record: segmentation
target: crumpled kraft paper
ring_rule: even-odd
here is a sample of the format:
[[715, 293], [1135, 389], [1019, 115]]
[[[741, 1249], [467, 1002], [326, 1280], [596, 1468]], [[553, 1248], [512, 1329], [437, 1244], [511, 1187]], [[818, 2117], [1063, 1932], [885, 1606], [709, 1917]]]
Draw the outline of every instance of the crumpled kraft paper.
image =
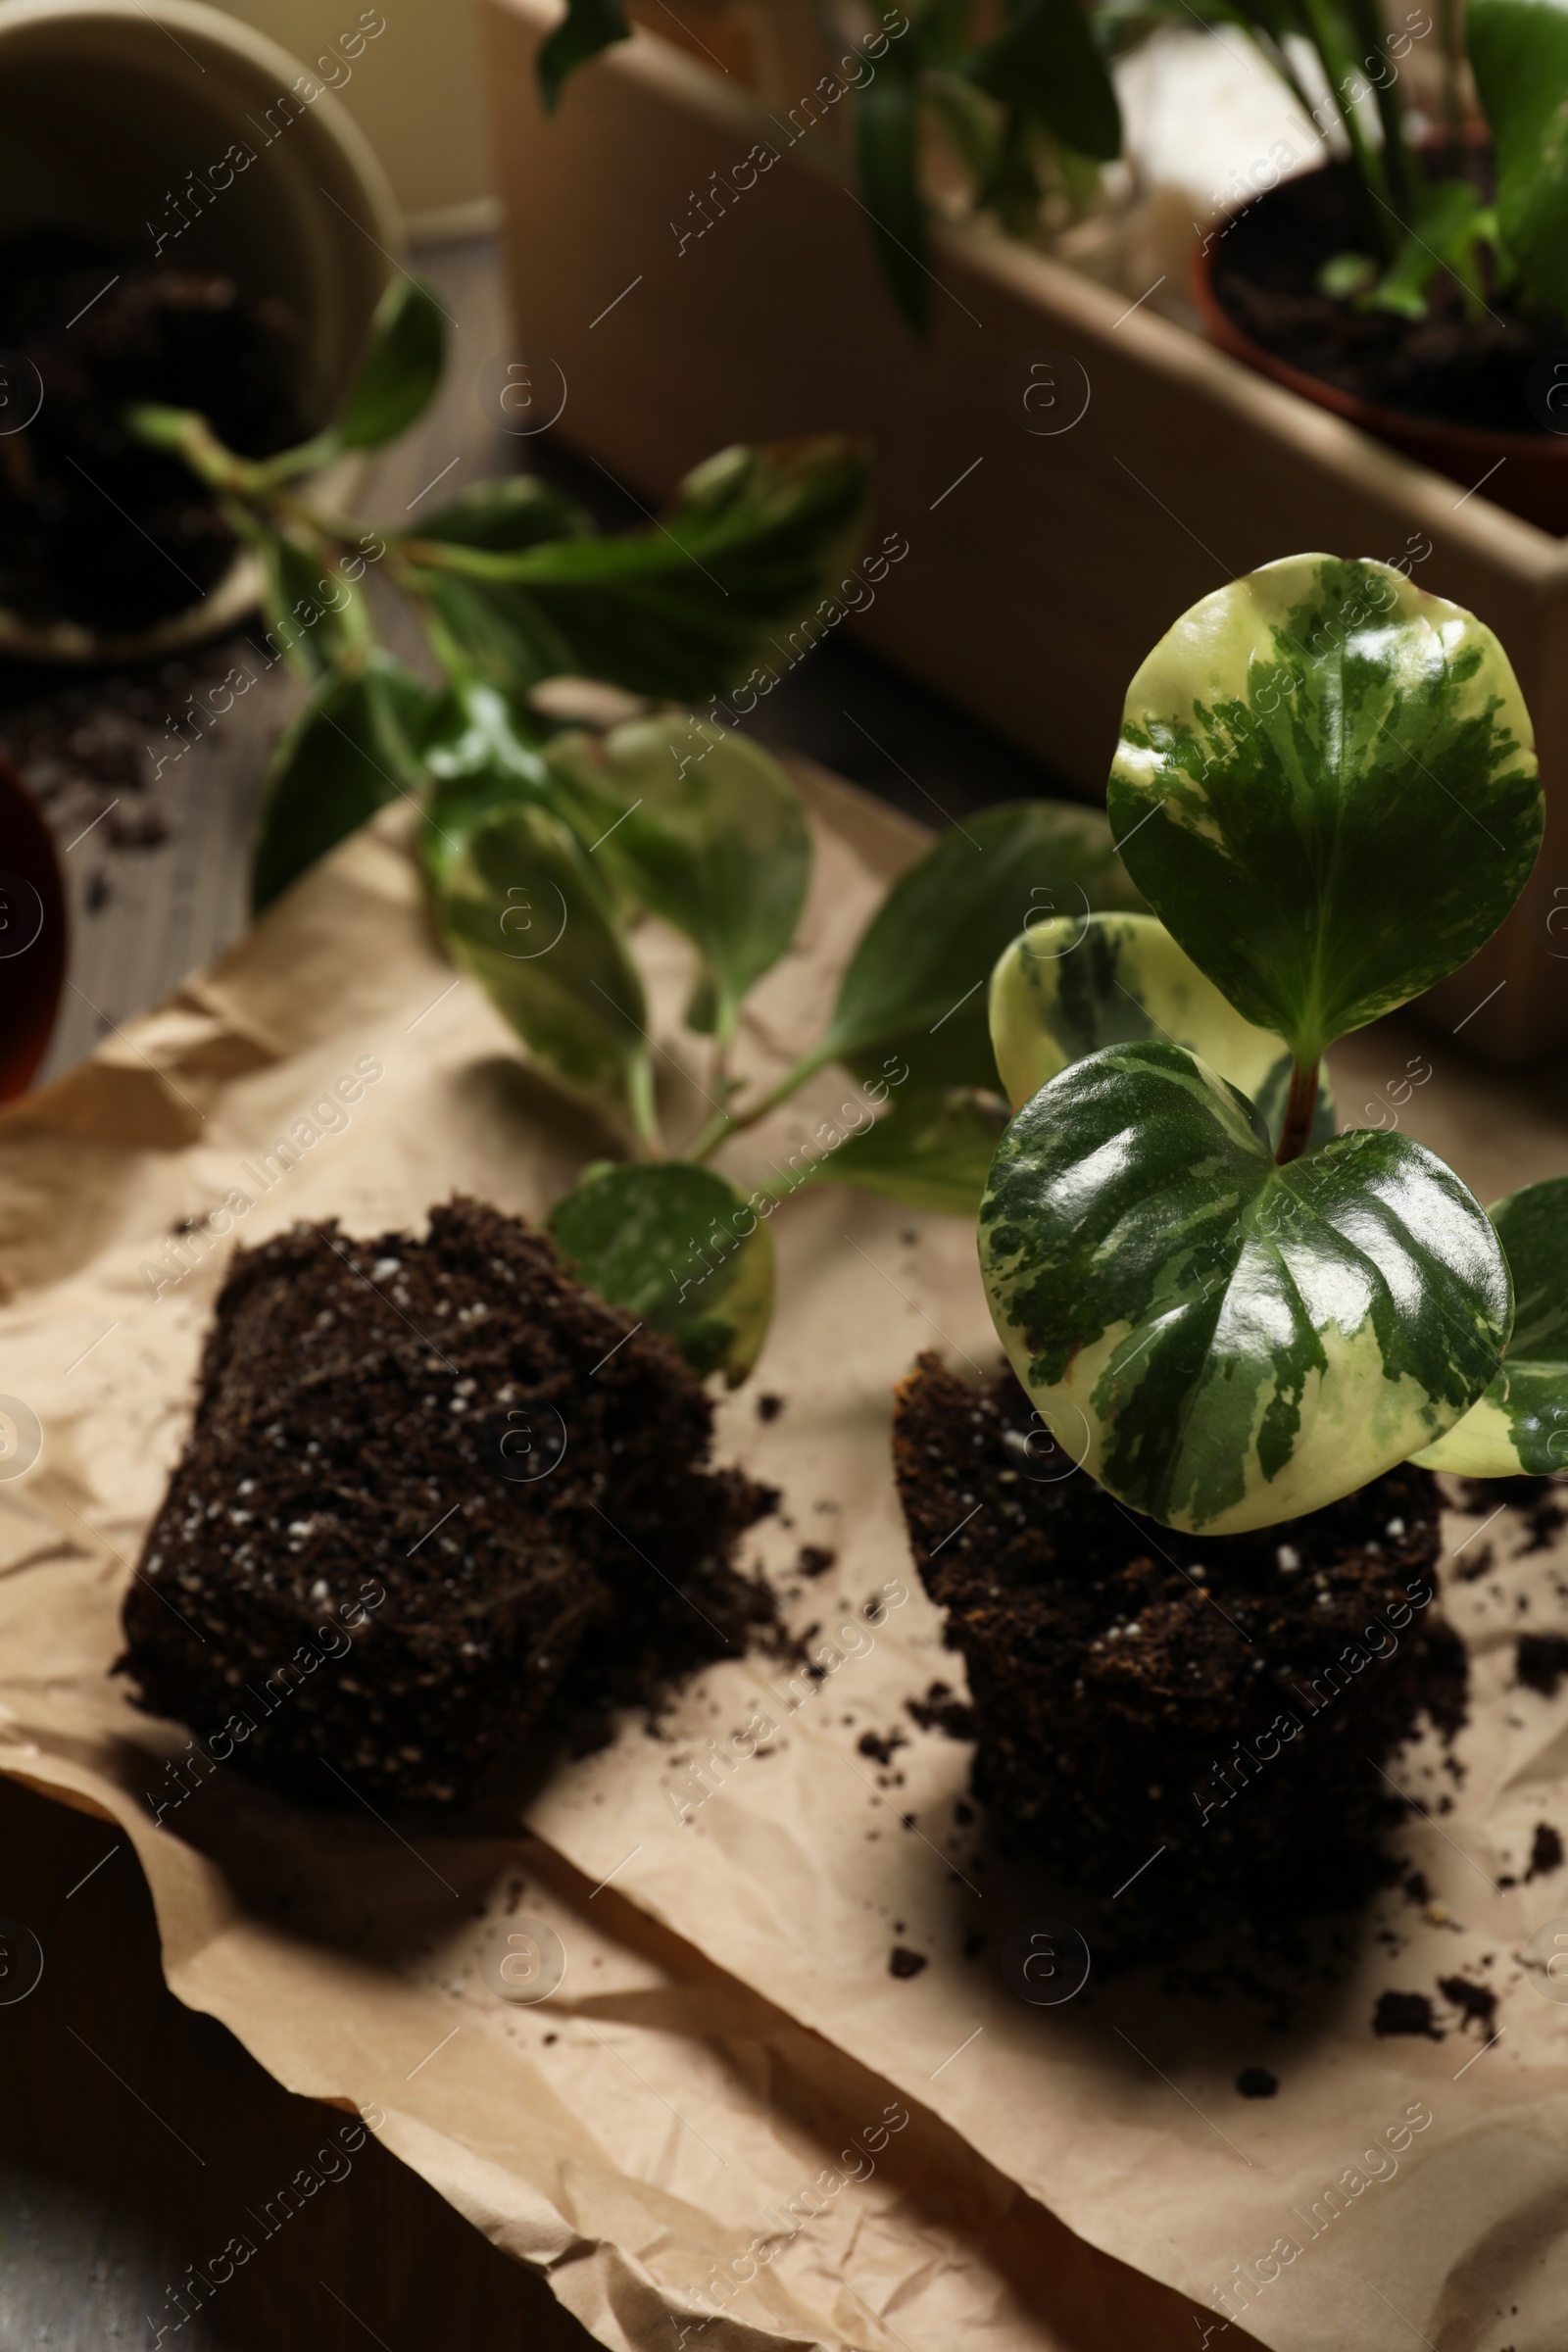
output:
[[[44, 1424], [44, 1460], [0, 1494], [0, 1767], [91, 1794], [135, 1831], [159, 1904], [174, 1989], [219, 2013], [285, 2082], [386, 2107], [385, 2137], [506, 2245], [543, 2263], [605, 2341], [649, 2342], [648, 2316], [679, 2307], [710, 2341], [942, 2342], [978, 2322], [1001, 2343], [1096, 2340], [1050, 2302], [1074, 2240], [1004, 2188], [1015, 2182], [1078, 2236], [1208, 2312], [1114, 2274], [1106, 2342], [1265, 2342], [1291, 2352], [1430, 2343], [1556, 2352], [1566, 2285], [1568, 2020], [1517, 1958], [1529, 1934], [1568, 1907], [1568, 1872], [1524, 1880], [1537, 1822], [1562, 1820], [1568, 1700], [1511, 1688], [1514, 1636], [1560, 1622], [1559, 1559], [1516, 1519], [1448, 1518], [1447, 1604], [1471, 1642], [1476, 1683], [1459, 1787], [1424, 1747], [1397, 1768], [1432, 1819], [1411, 1812], [1403, 1848], [1429, 1884], [1429, 1912], [1397, 1892], [1366, 1919], [1345, 1970], [1283, 2034], [1248, 2004], [1170, 1998], [1146, 1975], [1038, 2009], [1016, 1995], [993, 1955], [1048, 1899], [987, 1855], [964, 1799], [969, 1751], [906, 1711], [932, 1680], [962, 1681], [909, 1566], [887, 1463], [892, 1384], [921, 1346], [995, 1360], [968, 1231], [833, 1187], [801, 1194], [777, 1213], [780, 1312], [756, 1380], [721, 1407], [720, 1449], [785, 1489], [784, 1513], [756, 1542], [825, 1670], [818, 1679], [728, 1662], [688, 1688], [665, 1740], [630, 1723], [613, 1748], [557, 1773], [528, 1810], [534, 1847], [419, 1826], [413, 1861], [376, 1823], [297, 1816], [221, 1773], [154, 1831], [145, 1794], [182, 1742], [146, 1725], [106, 1681], [115, 1601], [184, 1429], [191, 1373], [228, 1242], [190, 1250], [191, 1270], [151, 1297], [167, 1226], [220, 1204], [327, 1085], [368, 1060], [383, 1073], [233, 1225], [253, 1238], [300, 1215], [339, 1214], [352, 1231], [412, 1221], [456, 1184], [536, 1214], [603, 1144], [596, 1127], [519, 1068], [508, 1033], [429, 944], [399, 819], [353, 842], [219, 968], [0, 1128], [0, 1269], [18, 1288], [4, 1320], [6, 1379]], [[1446, 1152], [1486, 1198], [1563, 1164], [1563, 1115], [1390, 1023], [1342, 1049], [1335, 1069], [1347, 1119], [1400, 1123]], [[918, 850], [915, 830], [822, 779], [809, 780], [819, 866], [801, 945], [757, 994], [744, 1044], [753, 1069], [781, 1067], [817, 1026], [850, 945], [889, 874]], [[943, 2247], [884, 2224], [878, 2267], [865, 2276], [878, 2173], [855, 2180], [871, 2132], [844, 2083], [872, 2087], [936, 2136]], [[776, 2102], [784, 2034], [810, 2048], [846, 2132], [799, 2229]], [[569, 1965], [551, 2002], [517, 2011], [492, 1993], [484, 1959], [514, 1898], [557, 1928]], [[830, 1152], [841, 1083], [831, 1076], [730, 1151], [738, 1178], [777, 1169], [805, 1137]], [[1385, 1988], [1433, 1994], [1439, 2038], [1374, 2038], [1373, 2003]], [[1037, 2267], [1021, 2281], [1000, 2240], [972, 2238], [969, 2181], [982, 2182]], [[703, 1115], [704, 1067], [660, 1027], [674, 1117]], [[1463, 2025], [1440, 1978], [1496, 1986], [1495, 2023]], [[705, 2037], [728, 1999], [764, 2004], [768, 2033]], [[680, 951], [648, 930], [662, 1009], [680, 1003]], [[1240, 2098], [1237, 2074], [1261, 2065], [1280, 2079], [1273, 2099]], [[1154, 1858], [1133, 1821], [1112, 1883]], [[653, 1949], [689, 1971], [678, 1989], [643, 1975]], [[606, 1907], [635, 1959], [595, 1949]]]
[[[609, 2346], [651, 2352], [684, 2341], [738, 2352], [775, 2345], [934, 2352], [972, 2335], [1001, 2352], [1105, 2352], [1128, 2339], [1175, 2351], [1191, 2326], [1181, 2298], [1074, 2237], [917, 2100], [911, 2100], [533, 1837], [514, 1816], [416, 1821], [294, 1810], [227, 1769], [203, 1777], [184, 1733], [141, 1717], [107, 1671], [119, 1649], [119, 1600], [185, 1428], [199, 1345], [231, 1249], [299, 1218], [337, 1214], [351, 1231], [409, 1224], [457, 1186], [537, 1216], [605, 1147], [604, 1131], [522, 1069], [512, 1034], [435, 947], [400, 811], [343, 847], [227, 956], [0, 1121], [0, 1770], [122, 1828], [154, 1891], [169, 1982], [185, 2002], [219, 2016], [288, 2087], [350, 2107], [507, 2252], [547, 2272], [561, 2299]], [[820, 873], [803, 949], [774, 983], [758, 1020], [788, 1026], [798, 998], [823, 998], [856, 909], [921, 843], [919, 833], [824, 782], [816, 793]], [[545, 1999], [514, 2001], [516, 1974], [555, 1940], [566, 1972]], [[682, 952], [652, 930], [642, 944], [673, 1004]], [[705, 1115], [700, 1092], [666, 1062], [675, 1114]], [[663, 1752], [638, 1732], [637, 1762]]]

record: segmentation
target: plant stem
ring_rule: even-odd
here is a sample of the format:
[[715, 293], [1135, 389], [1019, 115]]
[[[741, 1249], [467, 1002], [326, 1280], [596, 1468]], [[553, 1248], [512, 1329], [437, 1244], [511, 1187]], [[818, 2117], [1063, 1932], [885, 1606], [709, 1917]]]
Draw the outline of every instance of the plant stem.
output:
[[1309, 1062], [1295, 1059], [1280, 1143], [1275, 1157], [1276, 1165], [1285, 1165], [1301, 1155], [1308, 1144], [1317, 1102], [1319, 1060], [1315, 1055]]
[[724, 1141], [756, 1124], [783, 1102], [831, 1058], [833, 1054], [819, 1043], [777, 1081], [775, 1085], [745, 1109], [737, 1113], [726, 1111], [716, 1112], [702, 1131], [692, 1149], [691, 1157], [699, 1162], [707, 1160]]

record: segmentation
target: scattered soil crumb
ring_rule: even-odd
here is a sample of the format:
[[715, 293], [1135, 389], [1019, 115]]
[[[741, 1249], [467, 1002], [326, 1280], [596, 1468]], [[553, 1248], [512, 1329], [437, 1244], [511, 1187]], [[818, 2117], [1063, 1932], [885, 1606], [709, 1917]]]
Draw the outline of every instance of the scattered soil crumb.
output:
[[974, 1711], [970, 1704], [957, 1696], [946, 1681], [932, 1681], [922, 1699], [910, 1699], [906, 1702], [907, 1710], [915, 1722], [924, 1730], [939, 1731], [954, 1740], [970, 1740], [976, 1738]]
[[890, 1764], [895, 1750], [909, 1744], [907, 1738], [896, 1728], [883, 1735], [870, 1731], [863, 1732], [858, 1743], [858, 1752], [884, 1765]]
[[1547, 1875], [1560, 1867], [1564, 1858], [1564, 1848], [1561, 1837], [1552, 1825], [1542, 1821], [1536, 1828], [1529, 1866], [1526, 1873], [1527, 1883], [1539, 1876]]
[[902, 1945], [895, 1945], [891, 1952], [889, 1962], [889, 1973], [897, 1979], [909, 1979], [919, 1974], [929, 1964], [926, 1956]]
[[1236, 2087], [1241, 2096], [1250, 2099], [1273, 2097], [1279, 2089], [1278, 2077], [1263, 2067], [1248, 2067], [1239, 2074], [1236, 2081]]
[[1490, 2033], [1495, 2014], [1497, 1995], [1492, 1987], [1473, 1984], [1461, 1976], [1439, 1979], [1439, 1988], [1446, 2000], [1461, 2013], [1462, 2024], [1467, 2024], [1472, 2020], [1479, 2021], [1484, 2031]]
[[757, 1417], [765, 1423], [773, 1422], [784, 1410], [786, 1399], [775, 1393], [763, 1393], [759, 1395], [756, 1400]]
[[1527, 1633], [1519, 1637], [1516, 1645], [1516, 1679], [1519, 1685], [1532, 1689], [1548, 1697], [1555, 1694], [1559, 1682], [1568, 1671], [1568, 1635]]
[[837, 1563], [838, 1555], [832, 1548], [808, 1544], [801, 1548], [796, 1564], [796, 1572], [808, 1580], [816, 1580], [828, 1573]]
[[1382, 1993], [1377, 2001], [1372, 2024], [1373, 2034], [1381, 2037], [1399, 2035], [1423, 2035], [1438, 2041], [1445, 2037], [1433, 2020], [1432, 2002], [1428, 1995], [1418, 1992], [1404, 1992], [1391, 1989]]

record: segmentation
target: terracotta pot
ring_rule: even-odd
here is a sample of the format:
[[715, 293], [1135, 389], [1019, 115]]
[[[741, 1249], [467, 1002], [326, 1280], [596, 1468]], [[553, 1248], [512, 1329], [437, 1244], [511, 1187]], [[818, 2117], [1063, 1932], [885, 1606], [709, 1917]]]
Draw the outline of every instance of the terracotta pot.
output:
[[1210, 255], [1201, 249], [1195, 255], [1190, 289], [1209, 338], [1231, 357], [1460, 484], [1468, 492], [1484, 484], [1481, 495], [1550, 533], [1568, 534], [1568, 436], [1489, 430], [1447, 423], [1371, 403], [1300, 370], [1254, 342], [1223, 309], [1214, 291]]
[[48, 1049], [65, 984], [68, 942], [65, 889], [53, 838], [32, 798], [12, 764], [0, 758], [0, 1101], [8, 1101], [27, 1090]]
[[[304, 327], [302, 404], [313, 430], [329, 416], [356, 362], [371, 312], [406, 244], [402, 220], [387, 179], [362, 132], [317, 74], [249, 26], [195, 0], [5, 0], [0, 19], [0, 234], [47, 222], [119, 238], [146, 227], [148, 259], [229, 273], [247, 294], [280, 297]], [[95, 662], [152, 660], [236, 624], [257, 602], [260, 580], [252, 558], [243, 554], [205, 599], [148, 628], [118, 635], [65, 621], [44, 624], [0, 608], [0, 652], [37, 661]], [[252, 151], [255, 161], [223, 183], [218, 170], [232, 141]], [[345, 468], [321, 487], [340, 500], [353, 489]]]

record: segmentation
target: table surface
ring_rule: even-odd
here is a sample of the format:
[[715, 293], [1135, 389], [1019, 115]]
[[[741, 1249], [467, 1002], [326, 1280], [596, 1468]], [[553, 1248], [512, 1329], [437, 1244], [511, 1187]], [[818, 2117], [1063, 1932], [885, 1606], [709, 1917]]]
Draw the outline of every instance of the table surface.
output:
[[[233, 2211], [271, 2193], [317, 2147], [323, 2110], [281, 2089], [217, 2022], [184, 2009], [163, 1986], [151, 1904], [129, 1849], [107, 1825], [0, 1781], [0, 1921], [24, 1922], [48, 1954], [38, 1989], [0, 2011], [0, 2352], [151, 2345], [185, 2268], [227, 2241]], [[0, 740], [39, 796], [65, 858], [72, 931], [69, 988], [43, 1075], [65, 1068], [238, 935], [244, 924], [250, 837], [269, 749], [302, 694], [280, 667], [269, 667], [259, 623], [231, 639], [149, 671], [74, 677], [0, 664]], [[246, 2289], [200, 2312], [176, 2339], [191, 2352], [257, 2348], [514, 2344], [545, 2352], [591, 2344], [539, 2280], [498, 2253], [428, 2186], [369, 2140], [347, 2177], [246, 2275]], [[1063, 788], [1024, 755], [838, 636], [781, 684], [753, 722], [761, 740], [808, 754], [934, 824], [1007, 797]], [[358, 503], [367, 517], [401, 515], [439, 480], [441, 494], [524, 462], [569, 488], [611, 529], [641, 520], [634, 491], [561, 448], [508, 439], [488, 424], [478, 395], [485, 364], [512, 346], [496, 250], [478, 241], [424, 250], [418, 262], [456, 322], [443, 391], [423, 424], [376, 463]], [[236, 664], [256, 683], [176, 758], [178, 716]]]

